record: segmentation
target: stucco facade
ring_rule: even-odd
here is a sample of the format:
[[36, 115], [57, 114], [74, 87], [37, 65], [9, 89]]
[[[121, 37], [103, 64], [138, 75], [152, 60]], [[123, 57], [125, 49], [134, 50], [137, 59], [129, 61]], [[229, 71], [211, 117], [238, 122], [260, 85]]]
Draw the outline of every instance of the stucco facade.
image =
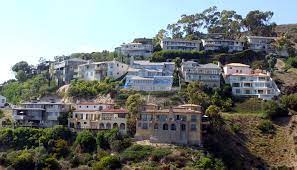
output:
[[202, 124], [202, 114], [201, 107], [197, 105], [188, 104], [166, 109], [158, 109], [158, 107], [154, 105], [145, 106], [143, 110], [140, 114], [137, 120], [136, 134], [135, 137], [138, 140], [150, 140], [151, 142], [162, 143], [178, 144], [187, 145], [202, 145], [202, 130], [201, 132]]

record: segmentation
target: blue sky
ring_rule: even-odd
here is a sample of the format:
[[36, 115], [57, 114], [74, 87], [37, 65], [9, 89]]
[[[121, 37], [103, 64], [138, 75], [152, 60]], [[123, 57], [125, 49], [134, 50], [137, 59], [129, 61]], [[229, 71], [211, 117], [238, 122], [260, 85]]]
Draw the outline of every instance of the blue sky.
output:
[[25, 60], [32, 64], [36, 64], [39, 58], [43, 57], [51, 59], [56, 55], [66, 55], [76, 52], [85, 52], [100, 51], [104, 49], [111, 50], [122, 43], [131, 41], [136, 37], [151, 37], [155, 35], [159, 29], [164, 28], [170, 23], [174, 22], [183, 14], [189, 14], [200, 12], [209, 7], [215, 5], [220, 9], [236, 10], [240, 14], [245, 15], [248, 11], [257, 9], [265, 11], [271, 9], [275, 14], [272, 20], [279, 24], [288, 23], [297, 23], [297, 1], [293, 0], [284, 0], [280, 1], [276, 0], [25, 0], [0, 0], [0, 58], [2, 59], [0, 63], [0, 82], [13, 78], [13, 74], [10, 70], [11, 66], [18, 61]]

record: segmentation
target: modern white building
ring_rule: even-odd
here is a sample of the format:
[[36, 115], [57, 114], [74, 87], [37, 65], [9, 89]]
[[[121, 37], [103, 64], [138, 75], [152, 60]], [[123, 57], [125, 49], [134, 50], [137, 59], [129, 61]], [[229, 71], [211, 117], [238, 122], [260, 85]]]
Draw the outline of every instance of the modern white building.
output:
[[177, 39], [163, 39], [161, 42], [161, 46], [163, 50], [175, 50], [192, 51], [192, 50], [199, 51], [200, 49], [200, 41], [198, 40], [191, 41], [187, 40]]
[[5, 97], [1, 95], [0, 96], [0, 108], [1, 108], [5, 107], [6, 101], [6, 97]]
[[129, 89], [131, 89], [139, 91], [170, 91], [172, 87], [173, 79], [173, 74], [175, 67], [175, 66], [174, 62], [167, 62], [155, 63], [148, 61], [132, 61], [132, 63], [130, 67], [126, 76], [126, 82], [124, 88]]
[[114, 104], [108, 103], [103, 103], [85, 102], [81, 102], [76, 105], [76, 109], [73, 113], [71, 118], [68, 119], [68, 126], [71, 128], [78, 129], [76, 130], [84, 129], [99, 130], [103, 130], [115, 128], [118, 128], [120, 132], [126, 133], [127, 127], [127, 121], [126, 117], [128, 113], [127, 110], [120, 108], [121, 109], [116, 109], [114, 108]]
[[126, 64], [113, 60], [114, 61], [96, 62], [84, 64], [78, 66], [78, 76], [77, 78], [85, 80], [90, 80], [88, 81], [96, 80], [100, 81], [106, 79], [104, 78], [109, 77], [115, 79], [116, 79], [122, 76], [127, 73], [128, 69], [129, 66]]
[[139, 56], [148, 57], [152, 55], [153, 51], [153, 45], [150, 43], [141, 43], [137, 41], [131, 43], [123, 44], [119, 47], [115, 48], [115, 50], [116, 52], [125, 56]]
[[181, 71], [185, 82], [191, 82], [196, 81], [200, 82], [208, 87], [213, 88], [220, 87], [221, 68], [218, 65], [210, 63], [206, 64], [199, 64], [196, 62], [192, 61], [188, 61], [184, 62], [183, 60], [181, 67]]
[[267, 53], [274, 52], [273, 46], [272, 44], [276, 39], [276, 37], [270, 37], [254, 36], [246, 36], [249, 46], [250, 49], [257, 52], [262, 51]]
[[235, 40], [223, 39], [214, 39], [208, 38], [210, 39], [202, 39], [202, 44], [203, 46], [205, 51], [215, 51], [220, 50], [226, 48], [228, 49], [228, 52], [242, 51], [244, 47], [244, 43], [240, 41]]
[[233, 95], [242, 96], [255, 96], [264, 100], [270, 100], [274, 97], [279, 95], [280, 91], [275, 83], [270, 76], [270, 73], [266, 71], [257, 69], [256, 70], [252, 70], [249, 65], [247, 65], [239, 63], [231, 63], [224, 66], [224, 75], [225, 81], [226, 83], [231, 85], [232, 87], [232, 91]]

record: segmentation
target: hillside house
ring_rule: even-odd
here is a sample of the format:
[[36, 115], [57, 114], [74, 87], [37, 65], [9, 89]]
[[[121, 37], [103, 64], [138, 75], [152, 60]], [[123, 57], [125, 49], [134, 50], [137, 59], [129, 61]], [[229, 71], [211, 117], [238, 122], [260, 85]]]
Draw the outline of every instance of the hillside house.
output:
[[202, 145], [202, 116], [203, 114], [200, 106], [191, 104], [181, 105], [176, 107], [172, 107], [168, 109], [161, 109], [156, 106], [151, 104], [144, 106], [138, 117], [137, 122], [136, 133], [135, 138], [138, 140], [149, 140], [154, 143], [167, 143], [172, 144], [195, 145]]
[[270, 73], [264, 70], [258, 70], [260, 69], [252, 70], [249, 65], [247, 65], [239, 63], [232, 63], [225, 65], [223, 69], [224, 73], [225, 82], [231, 85], [232, 87], [232, 91], [233, 95], [242, 96], [253, 96], [266, 100], [270, 100], [274, 97], [278, 96], [280, 93], [280, 91], [275, 83], [270, 76]]

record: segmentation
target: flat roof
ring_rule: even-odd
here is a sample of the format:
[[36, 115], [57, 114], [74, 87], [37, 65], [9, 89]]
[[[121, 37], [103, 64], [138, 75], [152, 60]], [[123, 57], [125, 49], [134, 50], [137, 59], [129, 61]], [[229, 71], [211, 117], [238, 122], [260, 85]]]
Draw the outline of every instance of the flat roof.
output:
[[225, 65], [226, 66], [232, 66], [245, 67], [250, 67], [250, 66], [245, 64], [239, 63], [230, 63]]

